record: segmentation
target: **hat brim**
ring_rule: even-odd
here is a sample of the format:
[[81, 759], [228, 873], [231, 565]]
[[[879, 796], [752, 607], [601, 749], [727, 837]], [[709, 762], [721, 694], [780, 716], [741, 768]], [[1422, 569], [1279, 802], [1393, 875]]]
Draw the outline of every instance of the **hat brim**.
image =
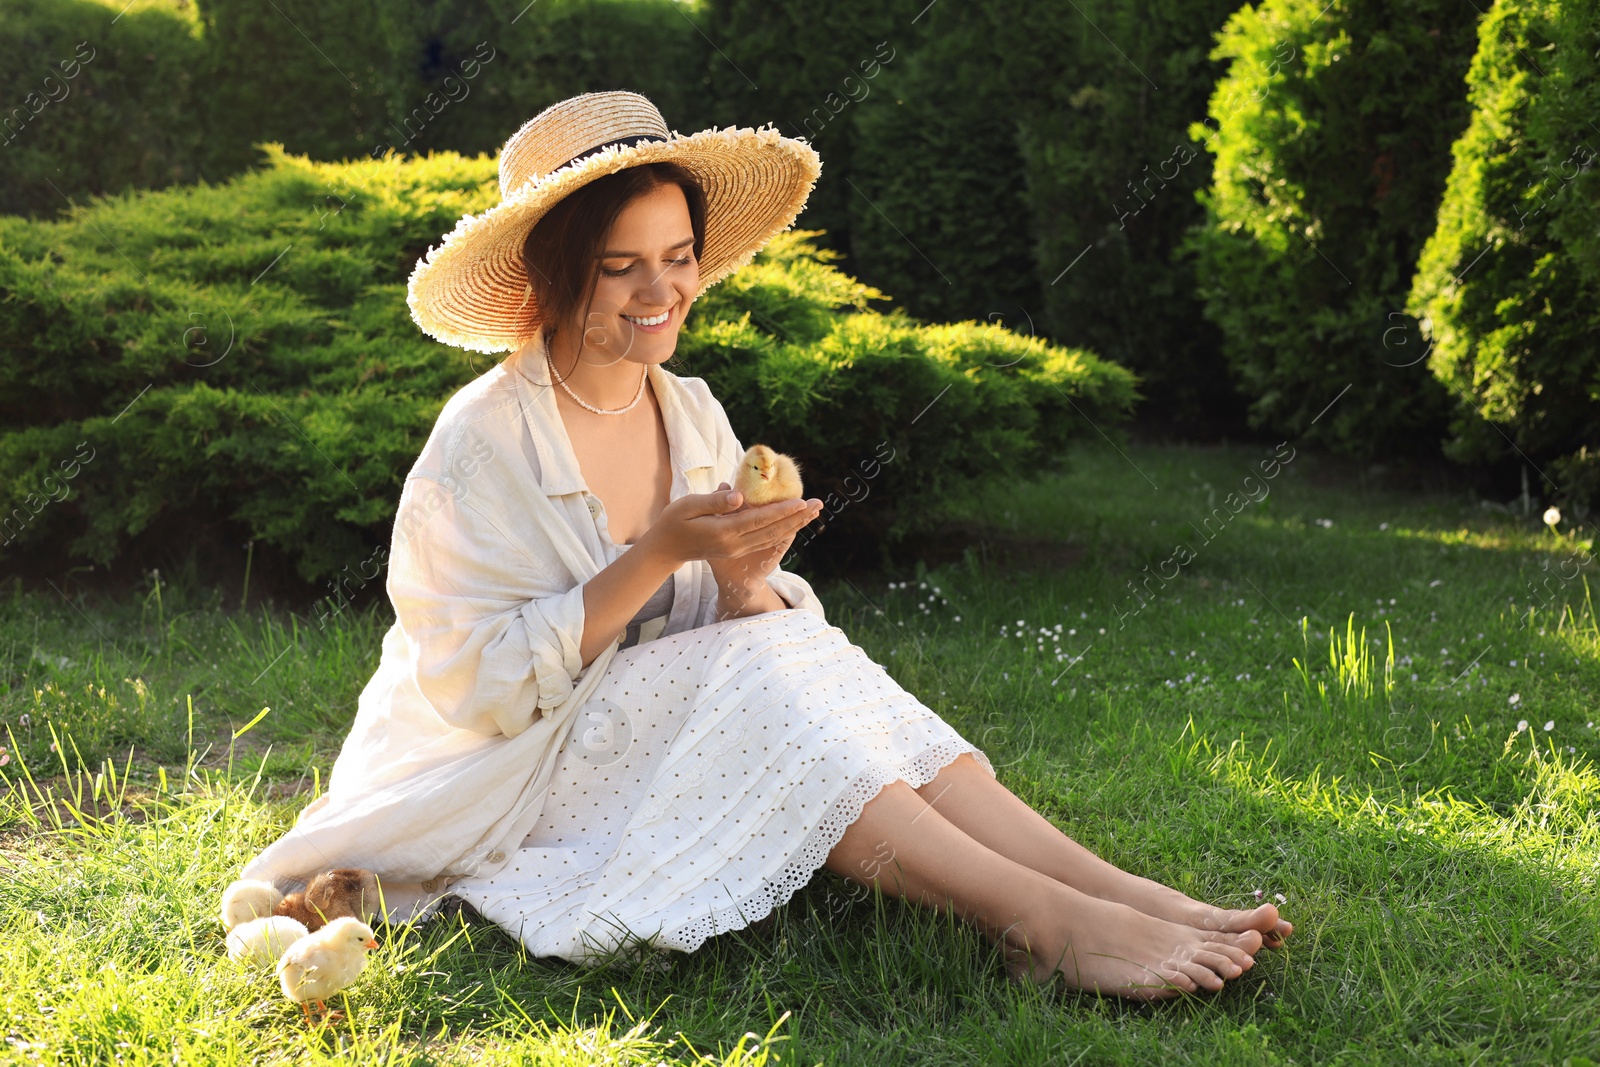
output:
[[794, 222], [821, 172], [820, 156], [802, 140], [784, 137], [774, 128], [729, 128], [673, 136], [667, 141], [608, 148], [526, 183], [487, 212], [464, 215], [440, 244], [418, 260], [407, 284], [407, 304], [420, 330], [447, 344], [483, 353], [517, 350], [536, 333], [543, 320], [528, 284], [521, 248], [530, 229], [563, 197], [594, 180], [627, 167], [670, 159], [697, 177], [706, 195], [705, 237], [697, 296], [753, 259], [767, 242]]

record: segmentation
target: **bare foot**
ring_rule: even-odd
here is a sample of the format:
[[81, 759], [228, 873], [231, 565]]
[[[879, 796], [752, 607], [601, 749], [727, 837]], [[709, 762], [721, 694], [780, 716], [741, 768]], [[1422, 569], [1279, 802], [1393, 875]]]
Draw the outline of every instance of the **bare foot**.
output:
[[1145, 1000], [1164, 999], [1200, 989], [1217, 990], [1252, 966], [1263, 941], [1259, 930], [1253, 928], [1236, 932], [1208, 932], [1186, 924], [1155, 917], [1118, 902], [1102, 900], [1062, 886], [1067, 899], [1056, 913], [1061, 919], [1060, 928], [1031, 931], [1026, 947], [1006, 943], [1007, 969], [1014, 981], [1048, 984], [1059, 972], [1068, 984], [1087, 991]]
[[1223, 909], [1204, 903], [1163, 884], [1121, 871], [1123, 877], [1115, 886], [1103, 888], [1100, 895], [1152, 916], [1213, 933], [1239, 933], [1252, 930], [1260, 932], [1265, 948], [1278, 948], [1293, 931], [1293, 925], [1282, 919], [1275, 905], [1265, 903], [1253, 909]]

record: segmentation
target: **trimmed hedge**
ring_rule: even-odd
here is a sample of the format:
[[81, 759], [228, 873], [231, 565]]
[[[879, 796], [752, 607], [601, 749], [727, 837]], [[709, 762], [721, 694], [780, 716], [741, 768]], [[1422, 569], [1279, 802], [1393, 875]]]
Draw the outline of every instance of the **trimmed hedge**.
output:
[[971, 4], [936, 4], [926, 11], [925, 43], [887, 63], [877, 80], [877, 90], [855, 107], [857, 131], [850, 205], [853, 267], [913, 316], [925, 319], [996, 319], [1016, 329], [1029, 328], [1020, 309], [1039, 309], [1042, 300], [1035, 274], [1032, 223], [1025, 201], [1025, 177], [1016, 142], [1015, 116], [1006, 98], [1012, 93], [987, 10]]
[[1449, 167], [1449, 146], [1465, 127], [1469, 112], [1460, 87], [1473, 49], [1478, 10], [1457, 0], [1346, 0], [1264, 0], [1231, 16], [1212, 55], [1232, 62], [1209, 102], [1210, 123], [1191, 128], [1215, 156], [1213, 186], [1202, 194], [1208, 219], [1185, 244], [1197, 254], [1199, 285], [1208, 316], [1224, 330], [1224, 351], [1251, 403], [1251, 423], [1367, 456], [1435, 448], [1450, 400], [1431, 375], [1384, 349], [1385, 332], [1404, 307], [1416, 258], [1431, 231]]
[[747, 125], [775, 123], [784, 135], [807, 139], [824, 159], [825, 175], [811, 194], [801, 221], [810, 228], [825, 231], [824, 243], [843, 252], [854, 248], [852, 203], [860, 197], [841, 176], [856, 174], [855, 151], [860, 137], [855, 118], [863, 102], [886, 91], [882, 73], [904, 62], [919, 38], [918, 26], [885, 4], [865, 4], [848, 0], [704, 0], [687, 17], [695, 19], [711, 43], [705, 77], [705, 125]]
[[0, 213], [53, 216], [92, 194], [197, 181], [208, 139], [205, 126], [196, 120], [194, 100], [205, 91], [200, 77], [205, 51], [193, 9], [181, 11], [176, 4], [136, 3], [117, 19], [117, 8], [87, 0], [9, 0], [0, 6], [0, 154]]
[[[198, 528], [216, 527], [275, 549], [309, 582], [339, 573], [387, 543], [401, 485], [446, 399], [491, 362], [432, 341], [415, 328], [405, 305], [404, 282], [416, 260], [463, 212], [484, 210], [498, 199], [494, 158], [441, 154], [407, 163], [395, 156], [352, 165], [315, 163], [268, 144], [269, 166], [223, 185], [163, 191], [97, 204], [57, 223], [0, 218], [0, 342], [17, 354], [0, 366], [0, 517], [8, 543], [60, 546], [71, 557], [110, 564], [138, 538], [180, 544]], [[773, 241], [754, 265], [705, 294], [685, 331], [673, 371], [707, 378], [745, 441], [765, 440], [800, 457], [815, 495], [848, 491], [850, 505], [831, 504], [830, 526], [862, 524], [891, 537], [935, 523], [944, 498], [972, 482], [1050, 464], [1068, 440], [1124, 413], [1134, 399], [1132, 374], [1112, 363], [974, 322], [931, 327], [864, 309], [879, 293], [836, 271], [799, 231]], [[870, 506], [861, 493], [862, 463], [874, 459]]]
[[1201, 114], [1224, 65], [1208, 57], [1213, 38], [1238, 0], [1079, 0], [1073, 5], [1043, 5], [1027, 19], [1006, 18], [1006, 4], [988, 0], [1006, 73], [1003, 96], [991, 101], [997, 114], [1014, 110], [1043, 313], [1038, 323], [1052, 338], [1098, 351], [1140, 374], [1144, 415], [1176, 430], [1228, 434], [1244, 424], [1244, 403], [1231, 384], [1218, 329], [1203, 317], [1191, 263], [1175, 252], [1188, 228], [1204, 219], [1194, 194], [1210, 182], [1212, 160], [1187, 132], [1194, 116]]
[[546, 106], [579, 92], [623, 88], [645, 93], [677, 130], [698, 130], [707, 116], [707, 63], [717, 57], [676, 0], [546, 0], [531, 7], [523, 0], [411, 5], [363, 0], [137, 0], [132, 8], [89, 0], [16, 0], [0, 7], [0, 140], [0, 212], [50, 218], [88, 197], [231, 177], [258, 164], [254, 143], [274, 140], [294, 152], [323, 160], [378, 158], [389, 148], [416, 155], [435, 149], [493, 153], [509, 135]]
[[1600, 111], [1600, 10], [1594, 4], [1555, 0], [1496, 4], [1480, 26], [1479, 47], [1468, 76], [1473, 113], [1469, 127], [1454, 147], [1454, 162], [1436, 230], [1423, 252], [1409, 302], [1432, 341], [1428, 366], [1469, 407], [1454, 423], [1447, 453], [1466, 463], [1528, 457], [1551, 479], [1544, 490], [1583, 512], [1600, 504], [1600, 166], [1600, 133], [1593, 124]]

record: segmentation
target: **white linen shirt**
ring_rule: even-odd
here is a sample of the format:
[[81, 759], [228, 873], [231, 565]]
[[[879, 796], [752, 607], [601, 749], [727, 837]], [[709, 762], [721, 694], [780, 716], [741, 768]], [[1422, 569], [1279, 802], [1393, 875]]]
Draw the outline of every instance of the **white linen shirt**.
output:
[[[422, 920], [432, 913], [453, 877], [497, 874], [538, 821], [556, 756], [579, 710], [605, 673], [623, 634], [585, 667], [579, 657], [585, 619], [583, 584], [609, 563], [617, 549], [601, 539], [601, 503], [588, 490], [553, 394], [541, 337], [456, 392], [446, 404], [403, 487], [394, 525], [386, 588], [397, 618], [383, 640], [381, 662], [358, 700], [358, 712], [323, 792], [303, 809], [294, 828], [245, 865], [240, 877], [271, 880], [287, 893], [328, 867], [367, 867], [379, 876], [386, 921]], [[647, 372], [664, 420], [673, 471], [670, 498], [713, 492], [721, 481], [732, 483], [744, 451], [722, 407], [701, 378], [680, 377], [652, 364]], [[718, 589], [707, 561], [694, 559], [680, 567], [668, 632], [714, 623]], [[825, 614], [808, 581], [779, 567], [767, 582], [792, 610]]]

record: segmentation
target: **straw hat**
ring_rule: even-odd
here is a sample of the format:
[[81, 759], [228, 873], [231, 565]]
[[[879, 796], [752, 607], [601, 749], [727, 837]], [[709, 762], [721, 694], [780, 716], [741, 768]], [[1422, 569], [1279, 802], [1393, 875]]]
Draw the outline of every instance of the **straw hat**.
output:
[[805, 141], [781, 136], [775, 127], [709, 129], [687, 136], [669, 130], [657, 108], [646, 97], [626, 90], [581, 94], [548, 107], [508, 138], [498, 158], [501, 202], [480, 215], [467, 214], [416, 265], [408, 281], [407, 302], [414, 320], [425, 333], [448, 344], [485, 353], [517, 349], [537, 333], [542, 320], [520, 253], [528, 232], [561, 198], [601, 176], [644, 163], [671, 160], [695, 175], [706, 196], [705, 236], [697, 296], [751, 260], [772, 237], [793, 224], [821, 171], [820, 157]]

